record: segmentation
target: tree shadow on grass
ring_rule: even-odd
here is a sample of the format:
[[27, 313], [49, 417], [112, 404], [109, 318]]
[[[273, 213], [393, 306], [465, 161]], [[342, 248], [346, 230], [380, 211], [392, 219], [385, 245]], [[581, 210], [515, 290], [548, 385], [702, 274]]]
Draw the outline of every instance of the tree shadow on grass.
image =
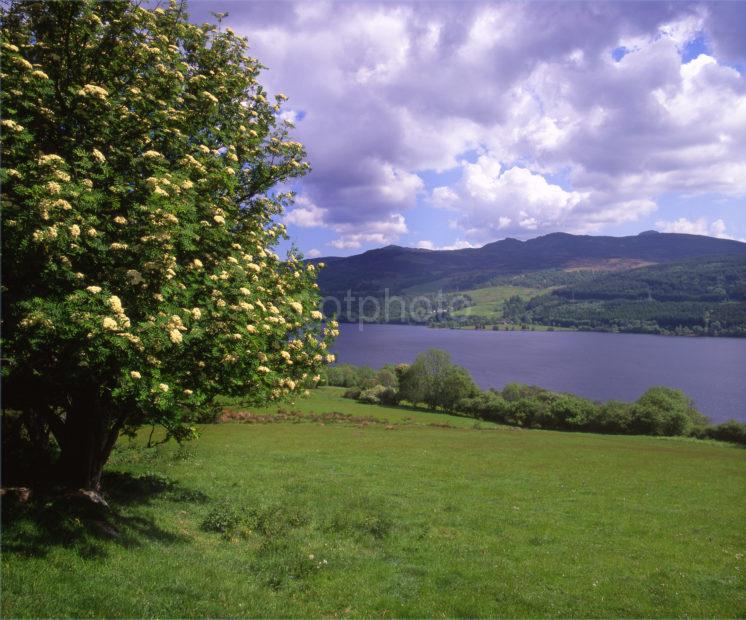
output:
[[191, 541], [191, 537], [162, 528], [151, 515], [135, 513], [130, 507], [149, 504], [156, 499], [182, 503], [206, 503], [210, 498], [203, 493], [186, 488], [162, 476], [150, 474], [136, 475], [119, 472], [107, 472], [103, 484], [109, 507], [93, 503], [82, 495], [50, 491], [35, 495], [26, 501], [19, 501], [12, 497], [4, 497], [2, 504], [2, 553], [13, 553], [29, 557], [45, 557], [53, 548], [58, 547], [74, 550], [83, 558], [93, 559], [106, 557], [112, 544], [127, 548], [142, 546], [152, 542], [168, 545], [185, 544]]

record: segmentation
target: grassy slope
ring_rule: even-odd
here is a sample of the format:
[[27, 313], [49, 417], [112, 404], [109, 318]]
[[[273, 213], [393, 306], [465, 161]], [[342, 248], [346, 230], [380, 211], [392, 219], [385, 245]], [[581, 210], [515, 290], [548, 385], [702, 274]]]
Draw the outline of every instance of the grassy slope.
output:
[[525, 287], [502, 285], [464, 291], [462, 294], [470, 296], [474, 302], [474, 305], [454, 312], [454, 316], [480, 316], [498, 319], [502, 317], [502, 308], [505, 301], [515, 295], [528, 299], [548, 290]]
[[[672, 440], [504, 429], [441, 428], [402, 424], [389, 431], [384, 424], [272, 424], [227, 424], [202, 428], [203, 436], [185, 452], [169, 446], [148, 450], [122, 442], [110, 470], [135, 473], [156, 472], [173, 479], [174, 487], [147, 495], [123, 494], [113, 505], [127, 518], [121, 539], [113, 541], [68, 537], [66, 545], [48, 543], [33, 555], [34, 529], [4, 531], [2, 616], [217, 617], [242, 616], [555, 616], [610, 617], [746, 616], [743, 555], [746, 550], [746, 451], [731, 446]], [[222, 503], [243, 508], [277, 508], [272, 536], [255, 529], [230, 539], [200, 529], [204, 517]], [[301, 406], [309, 411], [339, 410], [371, 415], [426, 417], [342, 401], [334, 390], [320, 390]], [[290, 523], [291, 513], [304, 517]]]
[[[367, 405], [350, 399], [346, 399], [342, 396], [346, 389], [337, 387], [327, 387], [312, 391], [309, 398], [299, 398], [296, 402], [283, 404], [278, 409], [299, 411], [305, 414], [312, 413], [319, 414], [333, 412], [340, 412], [357, 416], [376, 418], [382, 422], [397, 425], [403, 424], [424, 425], [449, 425], [462, 428], [473, 428], [476, 422], [473, 418], [461, 417], [405, 406], [392, 407]], [[243, 408], [239, 405], [232, 405], [230, 409], [239, 410], [243, 409], [258, 413], [274, 413], [279, 407], [255, 407]], [[478, 426], [485, 428], [498, 428], [494, 423], [478, 421]]]

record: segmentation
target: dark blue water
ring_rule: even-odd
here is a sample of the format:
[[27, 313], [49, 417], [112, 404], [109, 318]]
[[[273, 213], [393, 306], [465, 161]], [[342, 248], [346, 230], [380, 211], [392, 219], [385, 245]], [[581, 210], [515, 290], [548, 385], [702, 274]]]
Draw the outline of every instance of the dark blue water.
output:
[[339, 362], [379, 367], [387, 363], [411, 362], [421, 352], [433, 347], [449, 351], [455, 363], [467, 368], [479, 386], [500, 388], [510, 382], [521, 382], [559, 391], [565, 391], [600, 400], [616, 399], [626, 401], [636, 400], [648, 387], [663, 385], [681, 389], [693, 398], [698, 409], [715, 421], [723, 421], [731, 418], [746, 422], [746, 339], [724, 338], [697, 338], [581, 332], [505, 332], [434, 329], [414, 326], [369, 325], [360, 330], [359, 325], [343, 324], [334, 348]]

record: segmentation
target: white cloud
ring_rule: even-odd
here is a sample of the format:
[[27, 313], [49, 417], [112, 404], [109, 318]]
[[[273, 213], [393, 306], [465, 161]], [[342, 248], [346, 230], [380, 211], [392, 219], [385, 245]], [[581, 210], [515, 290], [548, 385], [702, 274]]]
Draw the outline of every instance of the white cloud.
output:
[[365, 244], [387, 245], [397, 240], [402, 235], [408, 232], [404, 217], [400, 214], [394, 214], [388, 219], [376, 222], [369, 222], [361, 229], [365, 232], [360, 232], [361, 227], [354, 224], [338, 224], [332, 226], [333, 230], [341, 236], [330, 242], [330, 246], [339, 249], [356, 249]]
[[387, 162], [376, 162], [371, 163], [373, 167], [377, 167], [376, 177], [377, 183], [374, 190], [383, 201], [396, 205], [414, 206], [417, 194], [424, 190], [424, 183], [420, 177], [401, 168], [398, 168]]
[[310, 201], [307, 197], [302, 196], [296, 199], [295, 208], [287, 213], [283, 219], [284, 223], [298, 226], [303, 228], [314, 227], [319, 227], [325, 225], [325, 219], [328, 213], [327, 209], [320, 208]]
[[450, 208], [456, 206], [460, 198], [454, 189], [446, 186], [441, 186], [433, 189], [431, 196], [431, 200], [434, 205], [441, 208]]
[[453, 250], [471, 248], [479, 247], [479, 246], [458, 238], [454, 243], [438, 246], [429, 240], [422, 240], [416, 243], [417, 248], [433, 250]]
[[319, 249], [315, 248], [311, 248], [305, 255], [309, 258], [316, 258], [321, 257], [322, 253]]
[[695, 13], [686, 16], [661, 25], [658, 29], [659, 35], [670, 39], [681, 51], [685, 44], [694, 38], [703, 30], [705, 19], [705, 13], [703, 7], [696, 7]]
[[721, 219], [717, 219], [709, 223], [707, 218], [703, 217], [693, 220], [682, 217], [674, 221], [666, 221], [660, 220], [656, 222], [656, 227], [662, 232], [712, 236], [724, 239], [733, 239], [732, 236], [726, 233], [726, 223]]
[[[284, 223], [304, 228], [315, 227], [325, 227], [330, 229], [341, 236], [327, 244], [338, 249], [356, 249], [365, 244], [388, 244], [398, 239], [401, 235], [406, 234], [408, 230], [404, 216], [400, 214], [394, 214], [382, 220], [362, 223], [334, 222], [329, 220], [330, 210], [318, 207], [307, 196], [301, 196], [296, 199], [296, 207], [285, 215], [283, 219]], [[316, 248], [310, 252], [320, 252]]]
[[[662, 194], [713, 194], [737, 199], [746, 195], [746, 82], [743, 74], [724, 63], [743, 63], [746, 48], [734, 25], [746, 15], [744, 3], [643, 3], [565, 4], [561, 11], [547, 3], [300, 3], [270, 7], [264, 3], [239, 3], [231, 13], [232, 26], [248, 35], [254, 52], [270, 70], [261, 76], [271, 92], [286, 91], [292, 106], [287, 117], [299, 121], [294, 136], [305, 144], [314, 170], [302, 183], [310, 204], [298, 204], [285, 220], [298, 226], [327, 226], [338, 234], [337, 244], [390, 242], [402, 232], [377, 230], [414, 207], [423, 193], [423, 172], [463, 169], [462, 179], [431, 191], [431, 204], [458, 212], [456, 236], [474, 239], [561, 229], [588, 233], [650, 214]], [[704, 31], [710, 51], [682, 64], [682, 50]], [[488, 158], [495, 169], [469, 170], [462, 160], [467, 153]], [[623, 45], [628, 51], [620, 61], [613, 60], [611, 51]]]
[[461, 179], [452, 187], [438, 187], [433, 190], [432, 201], [435, 206], [458, 211], [456, 223], [471, 237], [480, 240], [489, 240], [509, 232], [523, 233], [566, 226], [570, 222], [577, 207], [587, 196], [578, 192], [565, 190], [559, 185], [550, 183], [541, 175], [519, 166], [504, 169], [499, 161], [489, 155], [481, 155], [475, 163], [463, 162]]

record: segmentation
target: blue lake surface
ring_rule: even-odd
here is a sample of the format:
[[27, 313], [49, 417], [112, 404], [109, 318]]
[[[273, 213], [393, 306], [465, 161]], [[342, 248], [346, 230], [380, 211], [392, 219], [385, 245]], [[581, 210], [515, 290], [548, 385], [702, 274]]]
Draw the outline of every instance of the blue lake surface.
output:
[[378, 367], [388, 363], [412, 362], [418, 354], [429, 348], [438, 348], [450, 352], [454, 362], [467, 368], [481, 388], [500, 388], [511, 381], [532, 384], [553, 390], [570, 392], [598, 400], [616, 399], [626, 401], [636, 400], [648, 387], [663, 385], [681, 389], [693, 398], [698, 409], [715, 421], [735, 419], [746, 423], [746, 339], [726, 338], [702, 338], [584, 332], [521, 332], [433, 329], [419, 326], [371, 325], [341, 324], [341, 333], [333, 348], [339, 362]]

